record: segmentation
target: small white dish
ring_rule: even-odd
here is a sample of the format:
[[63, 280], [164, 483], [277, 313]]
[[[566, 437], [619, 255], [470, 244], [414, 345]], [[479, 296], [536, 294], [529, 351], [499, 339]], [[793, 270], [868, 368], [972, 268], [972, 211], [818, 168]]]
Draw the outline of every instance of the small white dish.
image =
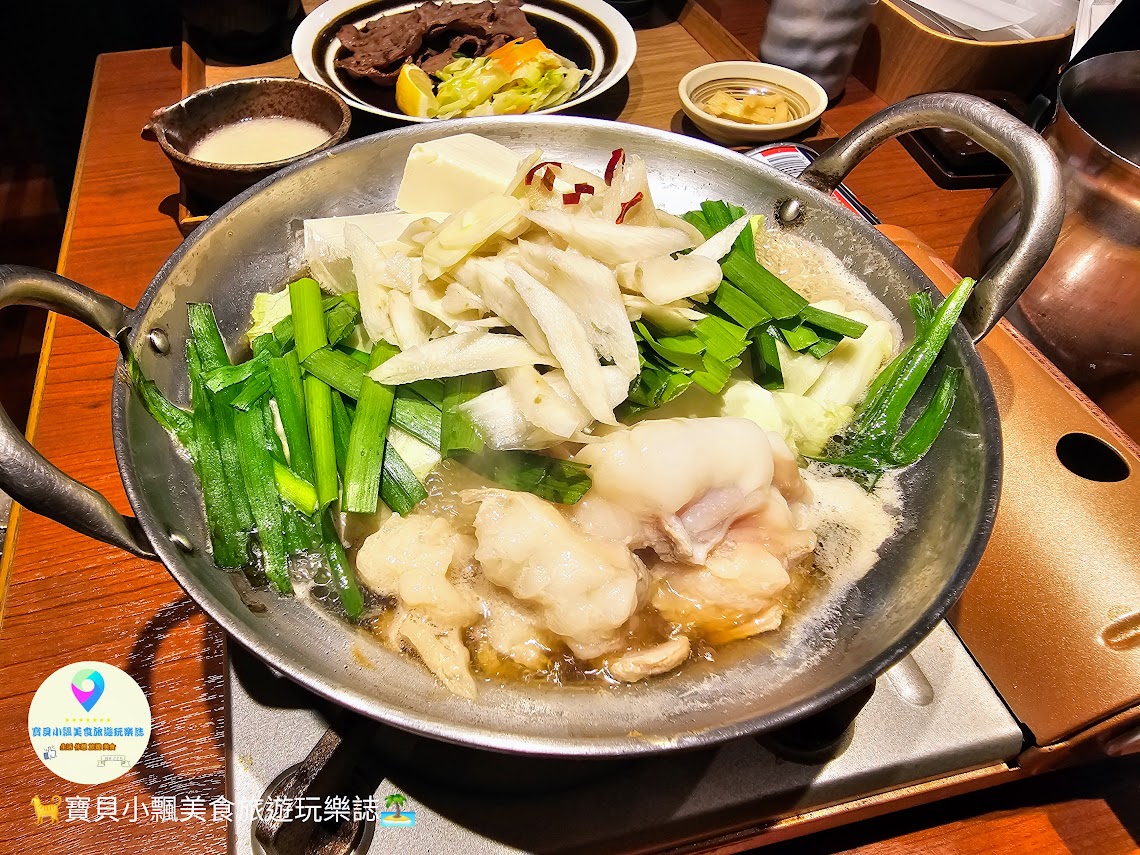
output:
[[[636, 35], [627, 20], [605, 0], [523, 0], [522, 9], [549, 48], [591, 71], [584, 79], [578, 92], [564, 103], [528, 115], [559, 112], [575, 108], [607, 91], [621, 81], [629, 72], [637, 53]], [[393, 89], [353, 79], [335, 67], [335, 60], [342, 49], [336, 34], [346, 24], [360, 25], [371, 19], [412, 9], [421, 4], [405, 0], [326, 0], [304, 19], [295, 32], [292, 42], [292, 55], [303, 77], [332, 89], [354, 108], [402, 122], [415, 123], [447, 121], [406, 115], [395, 106]], [[447, 0], [459, 3], [475, 0]]]
[[[710, 138], [719, 142], [736, 145], [787, 139], [801, 133], [817, 121], [827, 106], [827, 94], [814, 80], [794, 70], [760, 62], [729, 61], [703, 65], [691, 71], [682, 78], [678, 88], [683, 110], [696, 126]], [[776, 91], [784, 95], [794, 118], [786, 122], [770, 124], [748, 124], [714, 116], [703, 109], [704, 102], [718, 90], [737, 97], [765, 90]]]

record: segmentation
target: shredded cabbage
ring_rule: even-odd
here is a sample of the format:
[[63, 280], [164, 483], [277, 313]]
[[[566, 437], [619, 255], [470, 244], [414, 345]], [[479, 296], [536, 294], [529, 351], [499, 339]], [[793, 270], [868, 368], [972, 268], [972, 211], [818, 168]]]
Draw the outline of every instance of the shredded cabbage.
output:
[[291, 315], [291, 310], [288, 289], [275, 293], [268, 293], [260, 292], [254, 295], [251, 313], [251, 325], [246, 334], [247, 339], [251, 342], [259, 336], [271, 332], [278, 322]]
[[578, 90], [585, 72], [552, 52], [539, 52], [532, 60], [509, 72], [495, 57], [458, 58], [435, 74], [440, 82], [436, 92], [438, 106], [437, 118], [450, 118], [458, 116], [474, 116], [520, 114], [552, 107], [565, 102]]
[[471, 115], [471, 110], [489, 100], [493, 94], [510, 81], [510, 75], [500, 65], [485, 58], [458, 58], [436, 73], [440, 83], [435, 94], [439, 103], [438, 118], [448, 118], [464, 115]]

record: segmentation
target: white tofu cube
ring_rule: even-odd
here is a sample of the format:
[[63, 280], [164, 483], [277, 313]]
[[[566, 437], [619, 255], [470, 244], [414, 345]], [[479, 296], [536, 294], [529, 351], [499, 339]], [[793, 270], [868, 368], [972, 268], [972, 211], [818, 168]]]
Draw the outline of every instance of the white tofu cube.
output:
[[521, 160], [519, 156], [500, 144], [473, 134], [461, 134], [415, 145], [410, 152], [396, 200], [397, 208], [407, 213], [422, 214], [429, 212], [455, 213], [487, 196], [504, 193], [517, 171]]

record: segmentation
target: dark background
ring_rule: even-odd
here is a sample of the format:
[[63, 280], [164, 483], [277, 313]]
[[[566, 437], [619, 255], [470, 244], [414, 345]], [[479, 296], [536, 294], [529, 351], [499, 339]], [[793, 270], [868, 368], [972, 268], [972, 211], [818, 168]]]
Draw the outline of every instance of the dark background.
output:
[[[95, 2], [27, 0], [4, 0], [0, 5], [0, 262], [55, 269], [79, 149], [96, 56], [105, 52], [174, 45], [179, 41], [180, 25], [175, 0], [99, 0]], [[46, 316], [40, 309], [16, 307], [0, 312], [0, 402], [20, 426], [26, 421]]]

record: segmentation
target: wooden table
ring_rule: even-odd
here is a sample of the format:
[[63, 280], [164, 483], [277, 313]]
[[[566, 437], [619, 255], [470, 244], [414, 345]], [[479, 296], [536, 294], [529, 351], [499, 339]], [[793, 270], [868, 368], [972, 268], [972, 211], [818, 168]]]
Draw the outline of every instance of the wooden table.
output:
[[[13, 520], [0, 569], [0, 591], [7, 589], [0, 655], [0, 722], [0, 777], [4, 782], [0, 813], [0, 852], [80, 853], [225, 852], [225, 825], [207, 822], [149, 823], [137, 828], [121, 823], [33, 825], [31, 796], [117, 796], [119, 805], [160, 795], [217, 797], [224, 789], [222, 637], [158, 564], [137, 560], [32, 514]], [[139, 131], [153, 109], [177, 100], [181, 79], [168, 50], [103, 55], [96, 69], [86, 131], [58, 270], [131, 306], [180, 239], [175, 220], [177, 180], [155, 145], [140, 139]], [[879, 819], [766, 851], [896, 853], [920, 851], [1016, 853], [1126, 853], [1136, 848], [1127, 830], [1137, 828], [1135, 766], [1117, 764], [1108, 769], [1065, 773]], [[99, 659], [126, 669], [147, 689], [154, 717], [154, 737], [141, 764], [117, 782], [96, 788], [70, 785], [52, 776], [34, 757], [23, 726], [34, 689], [55, 668], [80, 659]], [[117, 474], [108, 423], [115, 347], [74, 321], [51, 317], [28, 434], [51, 460], [128, 510]], [[849, 185], [887, 222], [905, 225], [949, 258], [985, 197], [982, 191], [950, 193], [937, 189], [896, 143], [874, 154], [852, 177]], [[842, 133], [884, 105], [855, 82], [826, 119]], [[674, 70], [630, 109], [658, 102], [656, 110], [635, 116], [667, 127], [675, 114]], [[663, 63], [670, 59], [665, 45], [658, 44]], [[648, 49], [655, 37], [641, 33]]]

